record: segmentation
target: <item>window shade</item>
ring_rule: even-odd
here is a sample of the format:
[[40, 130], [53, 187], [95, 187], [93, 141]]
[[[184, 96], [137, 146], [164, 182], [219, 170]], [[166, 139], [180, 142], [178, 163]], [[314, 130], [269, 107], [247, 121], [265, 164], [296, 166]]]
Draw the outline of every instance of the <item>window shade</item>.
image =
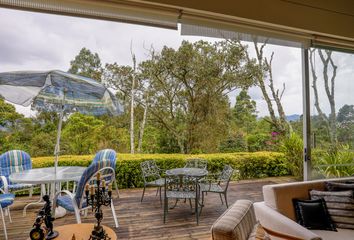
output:
[[144, 7], [136, 5], [117, 3], [118, 2], [100, 1], [66, 0], [0, 0], [0, 6], [3, 7], [27, 10], [75, 16], [109, 20], [123, 22], [146, 25], [171, 29], [177, 29], [177, 24], [179, 12], [176, 10], [169, 10], [160, 8]]
[[209, 17], [194, 16], [190, 14], [183, 14], [180, 21], [181, 23], [181, 35], [193, 35], [211, 37], [229, 39], [233, 38], [245, 41], [253, 41], [253, 39], [256, 35], [258, 42], [262, 42], [267, 41], [267, 43], [272, 44], [293, 47], [301, 47], [306, 48], [318, 46], [329, 48], [331, 48], [342, 51], [354, 51], [354, 41], [346, 41], [341, 39], [326, 37], [294, 30], [292, 29], [285, 29], [275, 26], [271, 26], [254, 23], [250, 23], [245, 21], [233, 21], [208, 18]]

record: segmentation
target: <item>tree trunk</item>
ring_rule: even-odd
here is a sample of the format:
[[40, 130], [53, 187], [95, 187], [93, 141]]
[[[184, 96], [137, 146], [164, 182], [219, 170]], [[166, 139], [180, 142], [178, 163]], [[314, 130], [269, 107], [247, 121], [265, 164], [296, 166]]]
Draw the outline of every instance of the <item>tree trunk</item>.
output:
[[138, 153], [141, 153], [142, 149], [142, 144], [144, 132], [145, 124], [146, 124], [147, 112], [148, 106], [147, 101], [144, 107], [144, 110], [142, 122], [141, 122], [139, 131], [138, 148]]
[[136, 67], [136, 60], [135, 56], [132, 52], [132, 49], [131, 52], [133, 63], [133, 71], [131, 87], [131, 95], [130, 114], [130, 150], [131, 154], [133, 154], [135, 153], [135, 149], [134, 130], [134, 109], [135, 93]]

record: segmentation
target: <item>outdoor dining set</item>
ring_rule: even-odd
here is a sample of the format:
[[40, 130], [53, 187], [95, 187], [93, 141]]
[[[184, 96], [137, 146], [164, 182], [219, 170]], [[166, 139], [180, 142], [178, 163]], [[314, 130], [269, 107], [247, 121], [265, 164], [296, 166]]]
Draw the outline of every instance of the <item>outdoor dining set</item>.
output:
[[[164, 172], [164, 177], [161, 176], [161, 170], [157, 165], [155, 161], [146, 161], [141, 163], [141, 167], [144, 183], [144, 187], [141, 199], [143, 202], [146, 187], [157, 187], [156, 195], [159, 194], [160, 201], [162, 205], [162, 187], [164, 190], [163, 204], [164, 208], [164, 224], [166, 221], [168, 210], [175, 208], [179, 200], [188, 200], [192, 209], [192, 201], [194, 201], [194, 213], [196, 217], [197, 225], [199, 222], [199, 216], [204, 206], [204, 198], [206, 193], [211, 192], [219, 194], [222, 205], [225, 200], [226, 207], [228, 207], [227, 194], [228, 185], [235, 170], [230, 165], [225, 165], [221, 173], [215, 174], [209, 174], [207, 168], [207, 161], [203, 159], [188, 159], [184, 167], [180, 168], [169, 169]], [[169, 208], [169, 199], [175, 200], [174, 206]]]
[[[53, 202], [53, 209], [56, 217], [65, 217], [66, 211], [73, 212], [77, 223], [81, 224], [81, 212], [86, 216], [88, 208], [85, 192], [87, 184], [91, 184], [99, 173], [102, 176], [104, 184], [108, 186], [113, 184], [116, 195], [119, 199], [119, 192], [115, 176], [116, 162], [116, 152], [111, 149], [105, 149], [98, 152], [95, 156], [92, 162], [88, 167], [66, 166], [39, 168], [32, 169], [32, 164], [30, 156], [26, 152], [19, 150], [15, 150], [9, 151], [0, 155], [0, 192], [0, 211], [3, 223], [4, 232], [6, 237], [6, 228], [4, 216], [8, 216], [11, 223], [11, 218], [9, 206], [13, 204], [15, 197], [14, 192], [28, 190], [31, 197], [35, 188], [39, 188], [40, 192], [40, 198], [38, 201], [29, 203], [23, 208], [23, 214], [25, 217], [27, 209], [30, 205], [43, 204], [42, 197], [47, 194]], [[180, 200], [188, 201], [192, 208], [192, 200], [194, 203], [194, 212], [198, 224], [201, 210], [204, 205], [204, 195], [208, 192], [213, 192], [219, 194], [222, 203], [225, 202], [228, 207], [227, 196], [228, 185], [233, 173], [233, 169], [230, 166], [226, 165], [221, 173], [217, 175], [208, 174], [207, 167], [207, 161], [200, 159], [189, 159], [183, 168], [170, 169], [164, 172], [165, 177], [161, 177], [161, 171], [154, 160], [142, 162], [141, 167], [142, 177], [144, 181], [144, 187], [141, 199], [143, 202], [146, 187], [157, 187], [156, 195], [159, 194], [161, 204], [164, 203], [164, 221], [165, 223], [168, 210], [174, 208]], [[111, 201], [110, 205], [115, 225], [118, 228], [118, 222], [113, 201]], [[174, 206], [169, 206], [169, 199], [175, 200]]]

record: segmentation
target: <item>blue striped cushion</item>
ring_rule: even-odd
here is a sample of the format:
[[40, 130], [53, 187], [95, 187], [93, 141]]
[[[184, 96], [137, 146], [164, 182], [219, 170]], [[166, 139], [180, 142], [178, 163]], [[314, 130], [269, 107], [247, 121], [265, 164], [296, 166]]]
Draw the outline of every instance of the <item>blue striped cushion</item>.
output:
[[[74, 210], [74, 209], [71, 198], [67, 195], [62, 195], [64, 196], [59, 196], [57, 200], [57, 205], [62, 207], [66, 209], [68, 211], [73, 212]], [[86, 207], [87, 205], [86, 199], [85, 201], [84, 199], [82, 206], [82, 208]]]
[[0, 197], [0, 204], [2, 208], [5, 208], [13, 203], [15, 196], [14, 194], [1, 194]]
[[[6, 177], [9, 184], [11, 184], [9, 177], [12, 173], [16, 172], [20, 172], [25, 170], [32, 169], [32, 164], [31, 159], [28, 153], [25, 152], [20, 150], [11, 150], [0, 155], [0, 175]], [[0, 183], [0, 187], [2, 187], [3, 183], [1, 181]]]

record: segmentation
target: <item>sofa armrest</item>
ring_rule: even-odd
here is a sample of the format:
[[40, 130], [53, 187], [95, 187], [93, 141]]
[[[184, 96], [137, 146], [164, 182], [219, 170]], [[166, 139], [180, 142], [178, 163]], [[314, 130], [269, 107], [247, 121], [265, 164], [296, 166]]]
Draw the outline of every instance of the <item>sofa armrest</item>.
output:
[[262, 225], [267, 228], [277, 232], [283, 233], [289, 235], [306, 240], [321, 240], [321, 237], [320, 237], [309, 230], [298, 224], [292, 220], [285, 216], [268, 206], [263, 202], [254, 203], [254, 207], [257, 220], [259, 220]]

